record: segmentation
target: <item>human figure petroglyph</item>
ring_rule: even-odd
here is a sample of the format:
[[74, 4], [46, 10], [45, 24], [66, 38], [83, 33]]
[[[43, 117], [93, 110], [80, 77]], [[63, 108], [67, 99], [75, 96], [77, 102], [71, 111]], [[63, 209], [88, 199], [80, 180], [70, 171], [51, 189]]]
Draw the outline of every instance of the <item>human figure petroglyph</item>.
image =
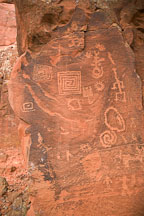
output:
[[66, 150], [66, 152], [62, 153], [58, 152], [56, 155], [56, 156], [58, 160], [62, 160], [64, 157], [66, 161], [67, 160], [69, 163], [70, 161], [73, 157], [73, 156], [70, 151], [71, 150]]
[[118, 101], [122, 102], [126, 102], [126, 94], [124, 90], [125, 89], [124, 82], [120, 80], [119, 79], [118, 77], [116, 65], [114, 61], [110, 52], [108, 52], [108, 57], [110, 61], [115, 67], [112, 68], [112, 69], [116, 83], [115, 81], [112, 88], [112, 90], [118, 90], [118, 92], [116, 92], [116, 96], [115, 101], [118, 102]]
[[66, 152], [66, 158], [69, 163], [70, 160], [73, 156], [68, 149]]
[[107, 177], [103, 180], [104, 185], [105, 183], [107, 187], [110, 188], [111, 188], [112, 183], [113, 183], [110, 177], [109, 176], [105, 176]]
[[130, 127], [132, 128], [136, 128], [136, 119], [135, 118], [131, 118], [131, 122]]
[[112, 90], [116, 90], [120, 91], [116, 93], [116, 96], [115, 101], [118, 102], [116, 101], [126, 102], [126, 94], [124, 90], [123, 92], [124, 87], [125, 89], [123, 81], [120, 81], [118, 78], [117, 74], [117, 70], [118, 69], [114, 68], [111, 70], [113, 71], [116, 82], [113, 84]]
[[43, 138], [40, 133], [39, 131], [38, 136], [38, 142], [41, 146], [43, 143]]

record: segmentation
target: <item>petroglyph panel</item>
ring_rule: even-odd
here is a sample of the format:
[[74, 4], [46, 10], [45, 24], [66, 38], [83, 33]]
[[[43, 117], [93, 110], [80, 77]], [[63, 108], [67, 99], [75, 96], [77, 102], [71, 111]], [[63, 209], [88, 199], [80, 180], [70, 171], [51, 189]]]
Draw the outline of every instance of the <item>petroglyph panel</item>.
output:
[[77, 94], [81, 94], [81, 72], [79, 71], [69, 71], [65, 72], [59, 72], [58, 75], [58, 90], [60, 95], [68, 95]]
[[[64, 215], [71, 216], [94, 215], [123, 216], [138, 215], [132, 210], [130, 213], [129, 209], [136, 198], [137, 203], [142, 200], [142, 207], [144, 202], [144, 194], [143, 190], [144, 178], [143, 130], [144, 132], [142, 121], [143, 117], [143, 109], [141, 105], [141, 84], [139, 79], [134, 72], [134, 59], [131, 50], [125, 47], [122, 38], [122, 33], [116, 28], [110, 25], [105, 30], [102, 25], [98, 26], [98, 22], [107, 22], [108, 19], [103, 17], [107, 13], [97, 9], [92, 15], [88, 14], [88, 6], [87, 12], [83, 11], [83, 7], [77, 7], [72, 11], [70, 23], [61, 25], [53, 30], [52, 36], [48, 43], [40, 46], [39, 52], [35, 52], [23, 54], [12, 74], [11, 81], [10, 97], [12, 106], [15, 111], [17, 116], [28, 124], [29, 128], [27, 132], [31, 138], [31, 145], [29, 151], [29, 164], [33, 164], [30, 170], [34, 181], [32, 186], [36, 192], [33, 204], [34, 208], [41, 216], [50, 215]], [[24, 137], [22, 134], [22, 145], [26, 145]], [[89, 21], [86, 33], [84, 29]], [[64, 3], [62, 0], [56, 7]], [[21, 72], [20, 65], [24, 65]], [[45, 213], [38, 211], [42, 209]], [[65, 4], [64, 9], [69, 4]]]

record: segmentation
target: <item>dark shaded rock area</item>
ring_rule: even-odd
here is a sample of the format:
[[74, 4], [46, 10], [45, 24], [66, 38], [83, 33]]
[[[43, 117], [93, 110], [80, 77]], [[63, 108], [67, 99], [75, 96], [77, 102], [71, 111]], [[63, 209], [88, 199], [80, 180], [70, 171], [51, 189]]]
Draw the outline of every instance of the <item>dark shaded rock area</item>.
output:
[[28, 200], [27, 192], [26, 189], [22, 192], [21, 192], [17, 189], [15, 185], [8, 185], [8, 184], [5, 178], [0, 177], [0, 215], [9, 216], [25, 216], [27, 212], [30, 207], [30, 203]]

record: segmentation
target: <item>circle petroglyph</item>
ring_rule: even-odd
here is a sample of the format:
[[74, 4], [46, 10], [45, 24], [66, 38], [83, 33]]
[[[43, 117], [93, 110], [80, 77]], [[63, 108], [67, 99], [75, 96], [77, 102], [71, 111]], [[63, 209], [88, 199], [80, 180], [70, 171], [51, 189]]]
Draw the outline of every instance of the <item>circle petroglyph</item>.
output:
[[95, 85], [95, 89], [98, 91], [103, 91], [104, 89], [104, 84], [101, 82], [97, 82]]
[[94, 68], [92, 73], [93, 77], [97, 79], [102, 77], [104, 73], [103, 70], [103, 68]]
[[107, 130], [103, 132], [100, 136], [100, 141], [103, 147], [110, 147], [115, 144], [117, 140], [117, 136], [115, 132], [113, 131]]
[[113, 131], [121, 132], [125, 130], [125, 124], [124, 120], [122, 116], [118, 111], [117, 109], [113, 107], [109, 107], [105, 112], [104, 117], [105, 115], [105, 123], [108, 128]]

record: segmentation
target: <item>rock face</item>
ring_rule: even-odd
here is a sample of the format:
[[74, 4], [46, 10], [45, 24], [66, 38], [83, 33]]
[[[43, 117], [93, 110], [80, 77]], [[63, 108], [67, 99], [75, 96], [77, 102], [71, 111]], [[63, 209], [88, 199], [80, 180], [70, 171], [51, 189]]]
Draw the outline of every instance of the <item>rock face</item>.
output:
[[8, 81], [10, 78], [10, 74], [13, 66], [17, 58], [17, 50], [16, 45], [12, 45], [0, 50], [0, 134], [3, 134], [1, 135], [0, 136], [0, 146], [2, 146], [2, 149], [10, 147], [18, 147], [19, 143], [17, 128], [18, 124], [18, 120], [16, 119], [13, 111], [10, 106], [8, 99], [8, 89], [7, 87]]
[[0, 216], [12, 216], [21, 215], [25, 216], [28, 209], [30, 205], [29, 205], [27, 189], [28, 182], [28, 174], [25, 168], [24, 163], [23, 157], [21, 151], [20, 144], [17, 131], [18, 121], [15, 116], [13, 111], [10, 106], [8, 99], [8, 90], [7, 86], [13, 66], [16, 61], [18, 55], [17, 51], [16, 40], [16, 26], [14, 5], [0, 4], [0, 16], [1, 14], [0, 23]]
[[1, 205], [0, 211], [0, 215], [3, 216], [26, 216], [27, 210], [29, 209], [30, 205], [26, 191], [27, 190], [23, 191], [16, 190], [16, 187], [12, 185], [8, 185], [8, 184], [5, 178], [1, 178], [0, 176], [0, 207]]
[[101, 5], [86, 1], [40, 1], [34, 2], [29, 0], [21, 1], [15, 0], [18, 29], [18, 48], [20, 56], [12, 72], [9, 84], [9, 101], [16, 115], [20, 119], [19, 130], [24, 156], [33, 179], [30, 190], [32, 205], [29, 215], [71, 216], [94, 215], [124, 216], [143, 215], [144, 194], [143, 190], [144, 180], [144, 152], [143, 148], [144, 132], [142, 123], [143, 119], [142, 94], [141, 90], [142, 86], [140, 78], [136, 73], [135, 56], [130, 46], [133, 42], [133, 32], [125, 25], [126, 21], [121, 22], [122, 29], [117, 24], [121, 16], [119, 6], [113, 5], [111, 11], [104, 5], [104, 9], [100, 9]]
[[2, 3], [1, 5], [0, 3], [0, 12], [1, 16], [0, 23], [0, 135], [0, 146], [2, 146], [2, 149], [13, 146], [17, 146], [19, 143], [17, 132], [16, 133], [17, 127], [17, 121], [15, 118], [14, 113], [11, 108], [9, 104], [8, 97], [8, 92], [7, 85], [8, 81], [10, 78], [10, 74], [12, 70], [13, 66], [16, 61], [18, 55], [17, 50], [16, 43], [15, 45], [16, 39], [16, 23], [14, 5], [10, 5]]
[[16, 24], [15, 13], [14, 6], [12, 5], [10, 5], [3, 3], [0, 2], [1, 3], [0, 6], [0, 12], [1, 16], [0, 23], [0, 47], [11, 45], [11, 44], [15, 43], [16, 39]]

